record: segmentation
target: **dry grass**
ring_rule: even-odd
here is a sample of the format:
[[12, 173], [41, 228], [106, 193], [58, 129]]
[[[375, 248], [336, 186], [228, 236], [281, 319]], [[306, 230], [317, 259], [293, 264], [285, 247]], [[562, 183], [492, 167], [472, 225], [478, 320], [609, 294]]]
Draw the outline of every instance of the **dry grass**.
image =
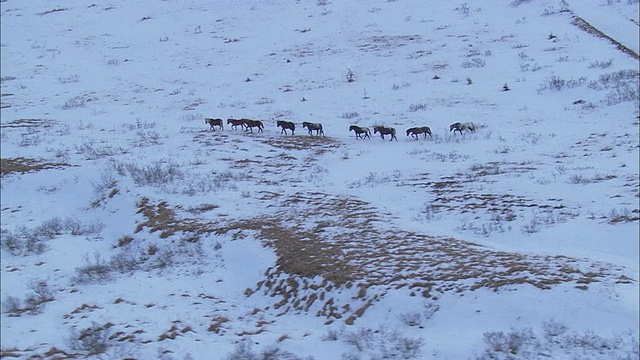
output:
[[[256, 290], [249, 292], [250, 296], [258, 292], [279, 299], [273, 306], [283, 312], [317, 310], [316, 315], [330, 319], [344, 319], [350, 323], [362, 315], [371, 304], [384, 296], [387, 291], [404, 288], [433, 299], [446, 292], [463, 292], [486, 288], [496, 291], [526, 284], [545, 290], [562, 283], [572, 283], [582, 288], [584, 284], [608, 280], [618, 269], [612, 269], [607, 265], [590, 263], [564, 257], [532, 256], [492, 251], [476, 245], [450, 238], [436, 238], [399, 229], [389, 224], [389, 219], [364, 202], [320, 193], [299, 193], [280, 202], [281, 210], [253, 221], [242, 220], [220, 229], [218, 233], [231, 233], [235, 237], [254, 236], [275, 249], [278, 256], [276, 266], [266, 270], [266, 279], [258, 283]], [[354, 292], [351, 302], [341, 303], [329, 295], [337, 288]]]
[[[286, 136], [268, 137], [264, 137], [258, 141], [276, 148], [286, 150], [312, 150], [317, 154], [321, 154], [336, 148], [340, 147], [340, 142], [329, 137], [315, 136], [309, 136], [305, 135]], [[298, 131], [306, 132], [306, 129], [299, 129]]]
[[14, 173], [25, 173], [45, 170], [50, 169], [58, 169], [66, 167], [73, 166], [67, 163], [58, 163], [46, 162], [42, 160], [20, 157], [16, 158], [8, 158], [0, 159], [0, 174], [2, 176]]
[[199, 235], [206, 233], [210, 233], [214, 231], [213, 225], [202, 222], [196, 219], [184, 218], [177, 218], [175, 209], [169, 207], [167, 202], [162, 201], [156, 204], [152, 203], [149, 199], [145, 197], [138, 202], [138, 214], [142, 214], [147, 219], [137, 224], [135, 232], [137, 233], [141, 231], [145, 228], [148, 228], [150, 232], [160, 232], [159, 237], [166, 238], [178, 232], [191, 233], [193, 241], [197, 241]]
[[[451, 238], [438, 238], [403, 230], [394, 226], [392, 217], [382, 213], [365, 201], [317, 192], [301, 192], [290, 195], [266, 193], [262, 197], [258, 194], [257, 201], [269, 201], [269, 213], [261, 216], [233, 221], [223, 226], [214, 222], [178, 216], [180, 209], [172, 207], [166, 202], [155, 203], [144, 197], [138, 204], [139, 212], [146, 219], [138, 224], [137, 232], [147, 228], [151, 232], [160, 232], [159, 238], [167, 238], [178, 232], [198, 242], [200, 234], [230, 235], [231, 239], [256, 238], [275, 250], [277, 257], [275, 265], [265, 270], [264, 278], [252, 289], [247, 289], [246, 296], [264, 295], [274, 298], [273, 308], [281, 312], [312, 312], [330, 322], [340, 319], [351, 324], [364, 314], [369, 307], [390, 291], [401, 289], [435, 300], [441, 295], [450, 292], [461, 293], [483, 289], [500, 290], [527, 285], [543, 290], [561, 284], [574, 284], [575, 288], [587, 290], [592, 283], [617, 281], [621, 270], [609, 265], [558, 256], [538, 256], [493, 251], [474, 244]], [[438, 200], [459, 211], [489, 208], [493, 211], [507, 211], [514, 207], [563, 208], [556, 198], [553, 205], [537, 204], [530, 200], [511, 195], [479, 194], [459, 194]], [[423, 181], [422, 185], [444, 193], [450, 188], [458, 186], [457, 182], [446, 180], [435, 182]], [[352, 293], [351, 300], [337, 299], [332, 296], [334, 290]], [[213, 321], [209, 331], [220, 332], [225, 321]]]
[[[254, 238], [275, 250], [277, 262], [265, 271], [263, 280], [245, 292], [245, 296], [266, 296], [274, 298], [270, 308], [281, 314], [289, 312], [311, 312], [332, 322], [337, 320], [353, 323], [388, 292], [403, 289], [411, 294], [418, 294], [435, 301], [444, 293], [464, 293], [482, 289], [497, 291], [524, 286], [531, 286], [543, 290], [562, 284], [570, 284], [584, 291], [597, 282], [616, 282], [622, 270], [611, 265], [558, 256], [539, 256], [495, 251], [470, 243], [451, 238], [439, 238], [404, 230], [395, 226], [393, 217], [358, 199], [318, 192], [279, 193], [266, 191], [251, 195], [261, 208], [268, 208], [264, 215], [223, 223], [183, 217], [197, 213], [145, 198], [138, 203], [139, 211], [145, 218], [138, 224], [137, 233], [146, 228], [164, 238], [177, 234], [198, 242], [201, 234], [228, 235], [231, 239]], [[546, 204], [512, 194], [475, 194], [465, 187], [473, 181], [462, 176], [430, 180], [428, 174], [423, 174], [402, 184], [427, 188], [436, 195], [435, 204], [453, 212], [487, 211], [510, 215], [515, 208], [564, 209], [561, 199], [548, 199]], [[291, 166], [303, 172], [305, 167], [295, 160], [296, 152], [285, 155], [263, 156], [236, 161], [235, 165], [241, 166], [247, 171], [279, 171], [285, 178]], [[278, 149], [317, 147], [317, 151], [330, 151], [337, 143], [331, 139], [306, 136], [283, 136], [261, 140]], [[479, 176], [493, 175], [495, 164], [487, 164], [471, 169]], [[511, 171], [530, 171], [530, 164], [512, 164], [503, 164]], [[222, 332], [225, 320], [213, 320], [209, 331]], [[344, 294], [335, 298], [335, 290]]]
[[4, 124], [0, 125], [0, 128], [47, 128], [51, 127], [57, 123], [51, 120], [43, 119], [17, 119]]

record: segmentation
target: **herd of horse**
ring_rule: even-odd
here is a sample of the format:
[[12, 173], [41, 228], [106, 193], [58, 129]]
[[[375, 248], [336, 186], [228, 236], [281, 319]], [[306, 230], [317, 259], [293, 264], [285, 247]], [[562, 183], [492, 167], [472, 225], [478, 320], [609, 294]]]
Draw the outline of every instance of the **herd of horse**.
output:
[[[257, 128], [257, 132], [263, 132], [264, 125], [260, 120], [242, 119], [227, 119], [227, 123], [234, 130], [238, 130], [238, 127], [245, 131], [253, 132], [253, 128]], [[456, 122], [450, 125], [449, 131], [454, 133], [458, 132], [462, 135], [464, 131], [476, 132], [477, 128], [473, 122]], [[421, 134], [425, 139], [428, 134], [432, 138], [432, 133], [430, 127], [426, 126], [420, 127], [412, 127], [406, 130], [406, 136], [410, 136], [417, 140]], [[375, 135], [379, 133], [381, 138], [385, 139], [386, 134], [390, 136], [390, 141], [398, 140], [396, 136], [396, 129], [392, 127], [377, 125], [373, 127]], [[355, 125], [350, 125], [349, 132], [353, 131], [357, 139], [364, 139], [371, 138], [371, 132], [369, 128]], [[323, 127], [321, 123], [302, 122], [303, 129], [307, 129], [309, 135], [313, 135], [314, 130], [316, 136], [324, 135]], [[296, 126], [294, 122], [279, 120], [276, 123], [277, 127], [281, 128], [281, 134], [288, 135], [287, 130], [294, 136]], [[211, 130], [224, 130], [223, 120], [219, 118], [204, 118], [205, 124], [209, 124]]]

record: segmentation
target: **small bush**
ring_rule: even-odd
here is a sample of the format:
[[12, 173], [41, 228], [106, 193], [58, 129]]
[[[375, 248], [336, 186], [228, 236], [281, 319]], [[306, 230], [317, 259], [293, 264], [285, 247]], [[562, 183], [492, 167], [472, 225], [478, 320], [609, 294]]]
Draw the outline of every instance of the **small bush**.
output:
[[557, 210], [548, 210], [540, 212], [534, 212], [533, 217], [530, 222], [522, 226], [522, 232], [530, 234], [536, 233], [540, 231], [544, 228], [557, 224], [565, 223], [570, 218], [575, 218], [580, 214], [576, 211], [573, 211], [565, 209], [561, 209]]
[[69, 99], [62, 105], [62, 109], [65, 110], [75, 109], [78, 108], [82, 108], [86, 106], [86, 101], [84, 98], [80, 97], [76, 97]]
[[46, 242], [57, 236], [62, 235], [66, 233], [77, 236], [82, 235], [92, 235], [99, 234], [105, 225], [98, 221], [84, 224], [74, 219], [68, 218], [64, 220], [54, 217], [33, 228], [28, 228], [25, 226], [19, 226], [14, 232], [3, 229], [0, 246], [12, 254], [25, 256], [44, 253], [47, 249]]
[[555, 320], [551, 319], [550, 321], [543, 323], [543, 334], [546, 340], [550, 343], [555, 343], [559, 342], [559, 337], [565, 333], [569, 328], [565, 325], [555, 321]]
[[83, 154], [86, 160], [94, 160], [128, 153], [128, 151], [121, 147], [115, 147], [111, 145], [107, 145], [103, 146], [98, 145], [93, 141], [83, 141], [80, 145], [75, 145], [75, 149], [77, 154]]
[[27, 295], [23, 301], [18, 298], [13, 296], [7, 296], [3, 302], [4, 311], [12, 316], [19, 316], [24, 313], [34, 315], [42, 313], [43, 310], [46, 303], [54, 300], [54, 292], [45, 281], [33, 281], [28, 284], [28, 288], [33, 292]]
[[512, 329], [508, 332], [497, 331], [484, 333], [485, 351], [475, 359], [479, 360], [502, 359], [511, 359], [515, 360], [524, 359], [578, 358], [585, 359], [627, 359], [638, 358], [638, 334], [631, 331], [606, 337], [599, 335], [592, 331], [586, 331], [582, 333], [570, 332], [566, 325], [551, 320], [543, 324], [542, 335], [536, 332], [532, 328]]
[[94, 321], [90, 327], [78, 331], [74, 329], [71, 330], [71, 334], [67, 342], [69, 347], [74, 350], [83, 352], [88, 356], [104, 354], [113, 344], [109, 337], [111, 333], [110, 328], [111, 324], [107, 324], [100, 326], [96, 323]]
[[589, 64], [589, 68], [599, 68], [604, 69], [609, 67], [612, 65], [613, 59], [609, 59], [608, 61], [596, 61]]
[[411, 112], [424, 111], [428, 109], [427, 105], [422, 103], [418, 103], [420, 104], [411, 104], [409, 108], [410, 113]]
[[171, 161], [157, 161], [150, 164], [145, 165], [133, 163], [125, 165], [125, 167], [128, 174], [138, 186], [159, 186], [166, 185], [176, 180], [184, 178], [184, 173], [179, 165]]
[[420, 358], [422, 353], [421, 349], [425, 341], [421, 338], [410, 338], [402, 336], [398, 331], [387, 329], [383, 327], [378, 329], [364, 328], [360, 328], [354, 332], [344, 332], [343, 339], [346, 343], [355, 347], [360, 354], [368, 354], [370, 359], [409, 359]]
[[484, 334], [484, 341], [488, 347], [488, 351], [492, 353], [515, 354], [521, 353], [525, 351], [525, 347], [535, 340], [535, 336], [530, 328], [526, 328], [518, 330], [513, 330], [507, 333], [501, 331], [495, 332], [488, 332]]
[[309, 356], [304, 358], [287, 351], [281, 349], [275, 345], [267, 346], [259, 353], [253, 350], [251, 341], [247, 340], [244, 340], [239, 342], [233, 352], [226, 357], [227, 360], [313, 360], [313, 358]]
[[537, 145], [543, 136], [541, 133], [536, 133], [532, 132], [528, 131], [530, 132], [521, 133], [519, 136], [519, 140], [526, 143], [533, 145]]
[[576, 88], [585, 84], [587, 80], [586, 77], [581, 77], [577, 79], [572, 78], [567, 80], [554, 75], [555, 76], [548, 77], [543, 80], [538, 89], [539, 92], [545, 90], [553, 90], [560, 91], [564, 89]]
[[604, 101], [606, 105], [611, 106], [616, 105], [623, 102], [633, 102], [637, 105], [640, 101], [640, 91], [638, 83], [633, 84], [627, 83], [613, 89], [606, 94]]
[[23, 311], [22, 302], [19, 298], [12, 296], [7, 296], [2, 303], [3, 308], [5, 313], [9, 314], [13, 316], [19, 316], [22, 312]]
[[346, 78], [347, 82], [349, 82], [350, 83], [355, 81], [355, 76], [354, 72], [351, 69], [347, 69]]
[[102, 257], [99, 253], [94, 253], [93, 260], [86, 256], [84, 258], [85, 265], [76, 269], [76, 276], [74, 277], [74, 281], [79, 284], [88, 284], [106, 280], [110, 278], [114, 268], [105, 260]]
[[375, 172], [370, 172], [364, 179], [356, 181], [350, 184], [349, 183], [349, 187], [354, 188], [358, 188], [364, 186], [373, 187], [388, 183], [398, 181], [402, 175], [397, 171], [392, 175], [382, 175]]
[[638, 77], [640, 76], [640, 72], [637, 70], [621, 70], [614, 72], [600, 75], [597, 81], [591, 81], [588, 86], [593, 89], [598, 90], [609, 89], [616, 88], [628, 83], [638, 83]]
[[335, 341], [339, 340], [341, 334], [339, 331], [332, 329], [333, 330], [329, 330], [322, 338], [323, 341]]
[[72, 83], [78, 83], [79, 81], [79, 75], [71, 75], [73, 76], [64, 77], [60, 77], [58, 78], [59, 82], [63, 84]]
[[422, 322], [422, 315], [418, 312], [407, 312], [409, 313], [404, 313], [399, 315], [399, 320], [406, 325], [411, 327], [415, 326], [422, 327], [423, 323]]
[[486, 63], [483, 59], [479, 58], [474, 58], [470, 60], [463, 62], [462, 65], [463, 68], [480, 68], [485, 67]]

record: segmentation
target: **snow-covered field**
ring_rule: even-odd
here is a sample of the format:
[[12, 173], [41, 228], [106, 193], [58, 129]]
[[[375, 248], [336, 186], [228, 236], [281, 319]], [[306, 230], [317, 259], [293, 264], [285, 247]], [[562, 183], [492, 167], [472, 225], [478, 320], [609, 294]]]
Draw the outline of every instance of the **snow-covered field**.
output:
[[[6, 1], [1, 2], [1, 95], [2, 357], [58, 359], [83, 357], [109, 359], [638, 359], [639, 145], [638, 1], [488, 1], [480, 2], [404, 0], [97, 1]], [[234, 129], [226, 121], [230, 118], [261, 119], [265, 131]], [[395, 127], [398, 142], [372, 133], [375, 125]], [[477, 132], [450, 132], [453, 122], [474, 122]], [[322, 123], [326, 137], [307, 134], [304, 122]], [[405, 130], [429, 125], [433, 136], [413, 138]], [[357, 139], [349, 125], [370, 127], [371, 139]], [[281, 133], [276, 120], [296, 122], [295, 135]], [[224, 130], [209, 128], [204, 118], [223, 118]]]

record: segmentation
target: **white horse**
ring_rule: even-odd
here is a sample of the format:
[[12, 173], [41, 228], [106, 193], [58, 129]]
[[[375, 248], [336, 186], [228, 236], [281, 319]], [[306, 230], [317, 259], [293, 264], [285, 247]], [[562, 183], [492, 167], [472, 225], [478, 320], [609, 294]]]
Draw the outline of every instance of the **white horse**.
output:
[[474, 123], [472, 122], [460, 123], [462, 122], [457, 122], [450, 125], [450, 131], [454, 131], [454, 136], [456, 131], [460, 132], [461, 135], [463, 131], [468, 130], [472, 132], [476, 132], [476, 127]]

